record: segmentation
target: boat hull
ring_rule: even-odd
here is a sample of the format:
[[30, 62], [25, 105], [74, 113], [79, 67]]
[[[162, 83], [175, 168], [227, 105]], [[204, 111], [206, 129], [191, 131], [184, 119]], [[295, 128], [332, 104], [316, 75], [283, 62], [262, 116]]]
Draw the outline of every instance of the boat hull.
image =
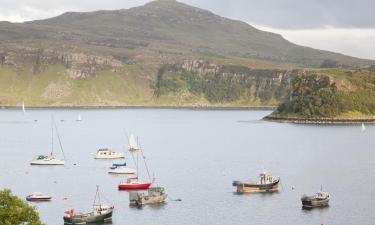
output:
[[125, 158], [125, 155], [120, 153], [118, 153], [114, 155], [97, 155], [96, 154], [95, 159], [120, 159]]
[[321, 200], [301, 200], [302, 202], [302, 207], [305, 209], [309, 209], [316, 208], [325, 207], [329, 206], [329, 199], [325, 199]]
[[108, 173], [113, 174], [134, 174], [137, 172], [133, 169], [127, 168], [122, 168], [120, 169], [112, 169], [108, 171]]
[[63, 217], [64, 221], [64, 224], [80, 224], [95, 223], [108, 221], [112, 219], [113, 210], [109, 212], [101, 215], [95, 215], [92, 213], [76, 215], [70, 218], [68, 217]]
[[53, 198], [48, 196], [42, 197], [37, 197], [27, 196], [26, 199], [27, 201], [34, 202], [49, 201]]
[[278, 190], [279, 184], [279, 180], [275, 180], [274, 182], [267, 184], [259, 184], [245, 183], [239, 182], [234, 185], [237, 187], [237, 193], [262, 193], [277, 192]]
[[122, 183], [124, 184], [119, 184], [118, 186], [118, 190], [145, 190], [149, 188], [151, 184], [152, 183], [144, 183], [134, 184]]
[[29, 164], [34, 165], [65, 165], [65, 161], [61, 160], [56, 160], [57, 159], [53, 160], [34, 160]]

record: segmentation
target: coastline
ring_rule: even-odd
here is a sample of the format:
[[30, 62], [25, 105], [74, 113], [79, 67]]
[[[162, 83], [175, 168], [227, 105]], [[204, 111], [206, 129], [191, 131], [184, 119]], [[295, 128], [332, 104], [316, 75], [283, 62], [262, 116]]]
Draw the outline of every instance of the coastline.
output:
[[[180, 106], [158, 105], [113, 105], [109, 106], [95, 105], [84, 105], [66, 106], [63, 105], [59, 106], [26, 106], [27, 109], [176, 109], [199, 110], [273, 110], [277, 108], [277, 106], [187, 106]], [[22, 106], [0, 106], [1, 109], [17, 109], [22, 108]]]
[[365, 123], [366, 124], [375, 124], [375, 117], [371, 118], [321, 118], [317, 117], [313, 118], [289, 117], [284, 117], [269, 115], [265, 117], [264, 116], [263, 120], [267, 121], [288, 123], [301, 124], [332, 125], [352, 125]]

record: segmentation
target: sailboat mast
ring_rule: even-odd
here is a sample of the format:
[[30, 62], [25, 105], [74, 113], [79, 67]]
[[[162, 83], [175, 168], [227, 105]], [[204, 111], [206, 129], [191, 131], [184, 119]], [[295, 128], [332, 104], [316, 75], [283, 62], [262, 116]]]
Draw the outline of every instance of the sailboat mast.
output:
[[53, 156], [54, 144], [54, 136], [53, 138], [54, 134], [54, 130], [53, 121], [53, 117], [51, 114], [51, 146], [52, 144], [51, 149], [51, 156]]

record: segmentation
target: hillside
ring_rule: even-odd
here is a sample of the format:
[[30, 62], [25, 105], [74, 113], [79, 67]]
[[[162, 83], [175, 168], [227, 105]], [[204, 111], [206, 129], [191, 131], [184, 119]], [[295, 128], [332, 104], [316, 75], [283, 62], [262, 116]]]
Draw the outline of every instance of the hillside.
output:
[[[207, 11], [170, 0], [158, 0], [142, 6], [129, 9], [89, 12], [68, 12], [53, 18], [22, 23], [0, 22], [0, 80], [3, 87], [0, 91], [0, 105], [16, 105], [23, 101], [39, 106], [130, 105], [209, 105], [229, 106], [276, 105], [286, 98], [285, 94], [291, 77], [295, 75], [294, 69], [311, 68], [318, 68], [322, 66], [332, 66], [344, 68], [366, 68], [375, 62], [320, 50], [299, 46], [289, 42], [277, 34], [261, 31], [243, 22], [224, 18]], [[158, 73], [162, 68], [167, 68], [162, 74]], [[219, 85], [216, 89], [211, 86]], [[190, 69], [185, 66], [191, 64]]]

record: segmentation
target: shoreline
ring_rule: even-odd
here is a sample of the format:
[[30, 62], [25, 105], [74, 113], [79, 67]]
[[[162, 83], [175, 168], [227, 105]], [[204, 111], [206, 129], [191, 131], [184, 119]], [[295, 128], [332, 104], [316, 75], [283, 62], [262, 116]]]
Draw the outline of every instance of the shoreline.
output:
[[340, 118], [316, 118], [318, 117], [312, 118], [288, 117], [282, 117], [269, 115], [265, 117], [261, 120], [276, 122], [292, 123], [296, 124], [300, 124], [331, 125], [348, 125], [352, 124], [353, 125], [365, 123], [366, 124], [375, 124], [375, 117], [371, 118]]
[[[26, 109], [175, 109], [198, 110], [273, 110], [277, 108], [277, 106], [171, 106], [163, 105], [159, 106], [145, 105], [113, 106], [99, 106], [101, 105], [93, 106], [87, 106], [81, 105], [83, 106], [26, 106]], [[23, 107], [21, 106], [1, 106], [0, 108], [3, 109], [19, 109]]]

